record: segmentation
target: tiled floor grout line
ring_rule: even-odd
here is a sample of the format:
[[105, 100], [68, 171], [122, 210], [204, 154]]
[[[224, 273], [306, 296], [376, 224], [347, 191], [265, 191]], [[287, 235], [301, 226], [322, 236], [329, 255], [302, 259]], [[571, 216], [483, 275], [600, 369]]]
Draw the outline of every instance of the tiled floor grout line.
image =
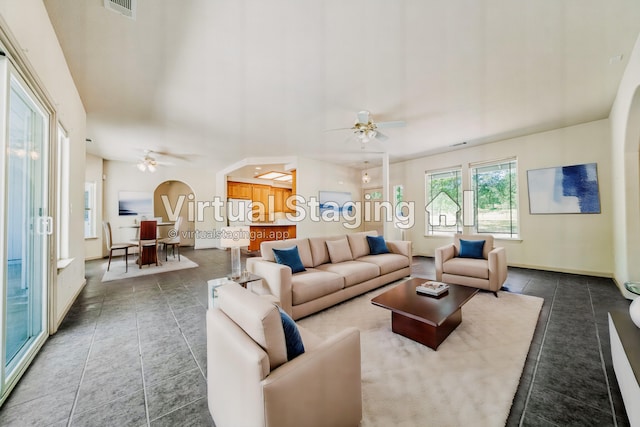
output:
[[[206, 383], [207, 378], [205, 374], [197, 359], [189, 342], [183, 331], [181, 326], [170, 303], [167, 300], [167, 304], [177, 326], [188, 348], [190, 353], [194, 360], [201, 374], [204, 378]], [[184, 286], [182, 287], [188, 291], [190, 290]], [[197, 306], [202, 306], [199, 301]], [[163, 294], [164, 297], [164, 290], [161, 290]], [[166, 301], [166, 296], [165, 299]]]
[[[134, 299], [136, 310], [135, 309], [136, 317], [136, 328], [138, 343], [138, 351], [140, 360], [141, 372], [142, 385], [144, 401], [146, 421], [148, 427], [150, 427], [150, 419], [148, 403], [147, 389], [145, 377], [144, 372], [144, 362], [142, 353], [142, 349], [140, 335], [140, 330], [139, 326], [138, 317], [137, 302], [135, 297], [136, 289], [135, 284], [133, 288]], [[159, 283], [156, 283], [157, 287], [161, 289]]]
[[607, 388], [607, 393], [611, 410], [613, 421], [614, 427], [618, 427], [616, 413], [611, 392], [611, 385], [608, 378], [604, 356], [602, 349], [602, 343], [600, 339], [600, 335], [598, 325], [596, 319], [595, 309], [593, 305], [593, 299], [589, 283], [587, 283], [587, 292], [588, 290], [590, 304], [592, 316], [595, 327], [599, 353], [601, 365], [604, 375], [605, 381]]
[[[547, 331], [549, 327], [553, 313], [553, 307], [555, 303], [556, 295], [558, 288], [558, 282], [556, 279], [556, 284], [554, 290], [554, 292], [549, 311], [543, 334], [541, 341], [540, 348], [536, 357], [530, 385], [528, 390], [523, 409], [520, 419], [519, 426], [523, 427], [524, 420], [526, 415], [527, 409], [534, 385], [540, 359], [543, 351], [546, 338]], [[528, 284], [523, 288], [523, 293], [528, 285]]]
[[[173, 317], [188, 348], [190, 353], [194, 360], [198, 369], [205, 379], [206, 383], [206, 376], [203, 371], [196, 358], [188, 341], [181, 328], [174, 311], [166, 296], [164, 295], [165, 291], [158, 282], [158, 286], [162, 294]], [[188, 402], [181, 406], [167, 413], [161, 415], [151, 420], [148, 413], [148, 407], [147, 410], [147, 414], [148, 424], [150, 427], [150, 421], [154, 421], [179, 410], [201, 399], [203, 397], [199, 397], [199, 398], [192, 401]], [[146, 405], [146, 385], [145, 387], [145, 407]], [[175, 377], [182, 375], [182, 373], [174, 376]], [[183, 288], [189, 291], [189, 289], [183, 286]], [[200, 302], [197, 304], [201, 306]], [[144, 376], [143, 378], [143, 385], [144, 383]]]
[[95, 340], [95, 338], [98, 322], [102, 313], [103, 308], [104, 304], [104, 294], [100, 306], [100, 312], [97, 317], [95, 321], [94, 328], [85, 363], [83, 367], [82, 372], [72, 407], [70, 411], [69, 418], [67, 423], [67, 427], [70, 427], [74, 416], [80, 394], [80, 391], [84, 378]]

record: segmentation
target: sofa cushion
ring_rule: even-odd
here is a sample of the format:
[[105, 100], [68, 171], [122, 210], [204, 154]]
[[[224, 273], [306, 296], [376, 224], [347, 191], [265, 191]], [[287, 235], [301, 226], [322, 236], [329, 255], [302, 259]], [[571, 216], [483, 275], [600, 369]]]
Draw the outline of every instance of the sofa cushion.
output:
[[293, 247], [285, 249], [280, 249], [274, 248], [272, 249], [276, 263], [284, 265], [291, 267], [292, 273], [294, 273], [305, 271], [305, 268], [300, 258], [297, 246], [293, 246]]
[[371, 263], [377, 265], [380, 269], [380, 274], [382, 275], [396, 271], [411, 265], [408, 257], [402, 255], [391, 253], [387, 254], [369, 255], [356, 259], [359, 261]]
[[309, 238], [309, 244], [313, 263], [313, 267], [323, 264], [330, 263], [331, 261], [326, 243], [328, 241], [344, 239], [346, 235], [334, 235], [336, 236], [322, 237], [313, 237]]
[[235, 283], [217, 287], [219, 308], [265, 351], [269, 358], [270, 369], [273, 370], [287, 361], [287, 353], [285, 337], [281, 318], [278, 309], [275, 305]]
[[368, 236], [367, 234], [366, 238], [370, 249], [370, 254], [373, 255], [388, 253], [390, 252], [386, 244], [383, 236]]
[[344, 277], [345, 283], [345, 288], [351, 286], [367, 281], [380, 275], [380, 268], [375, 264], [357, 261], [348, 261], [335, 264], [325, 264], [315, 267], [320, 270], [327, 271], [338, 274]]
[[449, 274], [487, 279], [489, 278], [488, 261], [484, 259], [465, 258], [455, 257], [443, 263], [443, 272]]
[[347, 237], [342, 239], [326, 241], [327, 248], [328, 250], [331, 263], [341, 263], [341, 262], [353, 260], [353, 258]]
[[305, 352], [304, 345], [296, 324], [290, 316], [279, 307], [278, 308], [280, 314], [284, 332], [287, 352], [288, 361], [292, 360]]
[[483, 259], [483, 249], [485, 244], [485, 240], [466, 240], [460, 239], [460, 244], [459, 257], [464, 258], [468, 258]]
[[291, 280], [292, 286], [292, 304], [297, 305], [305, 303], [335, 292], [344, 288], [344, 278], [337, 274], [312, 268], [310, 268], [303, 272], [293, 275]]
[[299, 255], [304, 266], [308, 268], [313, 267], [311, 253], [308, 239], [285, 239], [287, 240], [267, 241], [262, 242], [260, 246], [261, 252], [261, 257], [268, 261], [275, 262], [275, 258], [272, 249], [277, 248], [282, 249], [297, 246], [298, 248]]
[[357, 259], [370, 254], [370, 250], [369, 245], [367, 241], [366, 236], [377, 236], [377, 231], [373, 230], [369, 231], [347, 234], [347, 236], [353, 257], [353, 259]]

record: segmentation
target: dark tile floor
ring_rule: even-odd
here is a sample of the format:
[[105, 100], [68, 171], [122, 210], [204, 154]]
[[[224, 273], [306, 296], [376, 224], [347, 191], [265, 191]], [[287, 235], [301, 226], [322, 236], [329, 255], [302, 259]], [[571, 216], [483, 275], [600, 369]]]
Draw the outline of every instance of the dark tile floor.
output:
[[[199, 264], [197, 268], [101, 284], [104, 260], [86, 262], [87, 284], [56, 334], [49, 339], [10, 397], [0, 409], [0, 426], [209, 426], [214, 424], [208, 412], [206, 397], [206, 353], [205, 312], [207, 305], [206, 281], [227, 273], [229, 262], [228, 252], [213, 249], [196, 251], [185, 248], [182, 253]], [[510, 291], [543, 297], [545, 301], [519, 387], [507, 425], [538, 426], [624, 426], [628, 423], [611, 364], [607, 320], [607, 312], [612, 309], [628, 309], [629, 302], [623, 298], [609, 279], [510, 268], [506, 286]], [[432, 258], [415, 257], [414, 275], [434, 277], [434, 267]]]

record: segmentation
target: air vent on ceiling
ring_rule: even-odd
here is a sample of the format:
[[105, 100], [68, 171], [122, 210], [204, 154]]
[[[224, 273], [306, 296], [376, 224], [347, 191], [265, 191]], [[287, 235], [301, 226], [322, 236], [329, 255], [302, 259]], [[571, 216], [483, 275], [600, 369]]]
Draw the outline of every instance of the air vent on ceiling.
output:
[[119, 13], [125, 16], [135, 20], [136, 16], [136, 6], [137, 0], [104, 0], [104, 5], [106, 9]]

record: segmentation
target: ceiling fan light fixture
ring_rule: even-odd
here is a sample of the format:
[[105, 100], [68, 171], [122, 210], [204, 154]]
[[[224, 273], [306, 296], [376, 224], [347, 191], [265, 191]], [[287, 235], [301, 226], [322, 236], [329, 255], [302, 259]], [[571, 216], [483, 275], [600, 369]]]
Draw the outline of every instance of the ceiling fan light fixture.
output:
[[141, 159], [136, 165], [138, 169], [142, 172], [144, 172], [148, 170], [150, 172], [155, 172], [157, 164], [156, 160], [147, 153], [149, 153], [148, 151], [144, 158]]

